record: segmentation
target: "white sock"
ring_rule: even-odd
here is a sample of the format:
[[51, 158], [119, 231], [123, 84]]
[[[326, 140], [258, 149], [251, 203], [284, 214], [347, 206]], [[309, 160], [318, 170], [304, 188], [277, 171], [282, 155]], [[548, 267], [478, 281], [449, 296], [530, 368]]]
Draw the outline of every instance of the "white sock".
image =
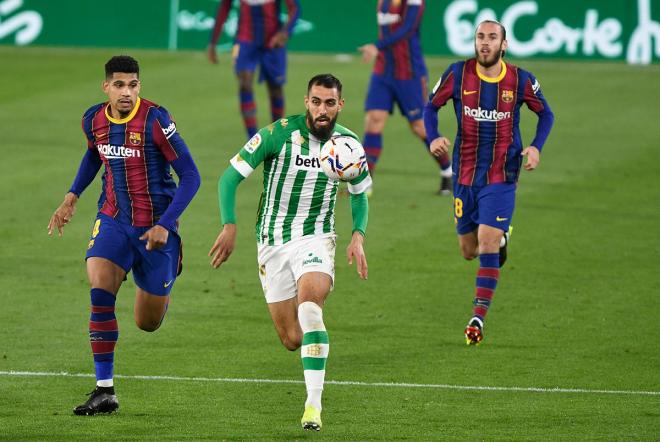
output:
[[323, 323], [322, 310], [316, 303], [310, 302], [302, 302], [298, 308], [298, 316], [303, 334], [303, 344], [301, 348], [301, 356], [303, 364], [305, 382], [308, 396], [306, 401], [305, 406], [311, 405], [320, 410], [321, 410], [321, 399], [325, 375], [325, 366], [329, 351], [329, 346], [328, 335]]

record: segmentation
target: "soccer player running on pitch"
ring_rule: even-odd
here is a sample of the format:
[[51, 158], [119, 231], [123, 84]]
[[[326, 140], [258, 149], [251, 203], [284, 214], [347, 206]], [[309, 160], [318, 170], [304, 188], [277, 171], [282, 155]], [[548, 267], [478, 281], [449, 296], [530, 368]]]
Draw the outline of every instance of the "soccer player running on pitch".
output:
[[[507, 47], [506, 30], [499, 22], [487, 20], [479, 24], [475, 33], [475, 58], [454, 63], [443, 74], [435, 86], [424, 110], [424, 121], [429, 136], [431, 152], [436, 155], [446, 154], [451, 142], [439, 133], [437, 111], [451, 98], [454, 102], [458, 128], [453, 153], [454, 191], [454, 211], [460, 249], [464, 258], [470, 260], [479, 257], [480, 264], [476, 279], [476, 292], [473, 304], [473, 314], [465, 330], [467, 344], [479, 344], [483, 338], [484, 320], [493, 297], [499, 277], [500, 270], [506, 259], [506, 250], [515, 203], [515, 194], [521, 166], [530, 172], [538, 166], [541, 151], [553, 124], [554, 116], [540, 89], [539, 81], [530, 73], [502, 60]], [[530, 145], [523, 149], [519, 124], [522, 103], [538, 115], [536, 134]]]
[[[260, 66], [259, 81], [266, 81], [270, 104], [272, 122], [284, 116], [284, 97], [283, 86], [286, 80], [286, 44], [300, 14], [300, 0], [286, 0], [288, 16], [286, 23], [280, 21], [281, 0], [240, 0], [238, 23], [232, 55], [234, 60], [234, 68], [239, 84], [239, 98], [241, 115], [249, 138], [257, 132], [256, 106], [253, 91], [254, 73], [258, 65]], [[232, 0], [222, 0], [219, 6], [207, 51], [208, 58], [214, 65], [218, 63], [216, 46], [232, 6]]]
[[[382, 135], [388, 116], [392, 113], [395, 102], [408, 120], [411, 131], [428, 147], [426, 132], [422, 118], [422, 114], [427, 94], [428, 73], [423, 56], [420, 39], [420, 27], [425, 4], [423, 0], [379, 0], [377, 8], [377, 19], [379, 27], [379, 38], [375, 44], [367, 44], [358, 48], [365, 62], [375, 61], [365, 102], [365, 132], [363, 142], [367, 156], [369, 170], [373, 174], [383, 146]], [[441, 180], [438, 194], [447, 196], [450, 192], [452, 172], [448, 154], [435, 157], [440, 169]]]
[[[334, 211], [338, 182], [330, 180], [321, 170], [319, 156], [321, 145], [333, 135], [347, 135], [357, 139], [354, 133], [335, 122], [344, 104], [341, 81], [330, 74], [320, 74], [310, 80], [304, 101], [307, 112], [279, 120], [262, 129], [234, 156], [219, 182], [220, 206], [224, 226], [209, 253], [212, 267], [216, 268], [229, 258], [234, 248], [236, 236], [235, 198], [237, 186], [255, 170], [260, 163], [264, 162], [264, 187], [259, 207], [256, 234], [258, 245], [258, 270], [270, 314], [282, 344], [290, 351], [300, 348], [307, 393], [304, 412], [301, 422], [304, 429], [321, 430], [321, 401], [329, 343], [322, 312], [323, 305], [333, 285], [335, 246]], [[359, 277], [367, 279], [367, 264], [363, 243], [368, 217], [368, 202], [364, 192], [372, 181], [366, 168], [362, 174], [349, 183], [353, 221], [352, 238], [347, 250], [349, 265], [355, 258]]]
[[[137, 286], [133, 318], [140, 329], [151, 332], [159, 328], [166, 313], [172, 288], [181, 268], [181, 240], [178, 234], [178, 219], [192, 199], [200, 185], [200, 176], [187, 147], [166, 108], [139, 97], [140, 86], [138, 61], [128, 56], [114, 56], [106, 64], [102, 88], [109, 101], [90, 107], [84, 114], [81, 124], [87, 140], [87, 148], [72, 186], [48, 224], [49, 236], [56, 228], [62, 236], [64, 226], [72, 219], [79, 196], [92, 182], [101, 166], [105, 166], [97, 215], [86, 252], [86, 266], [91, 289], [91, 311], [89, 333], [96, 375], [96, 387], [86, 402], [76, 407], [73, 412], [79, 416], [113, 412], [119, 407], [113, 384], [114, 350], [119, 335], [115, 311], [116, 294], [131, 269]], [[170, 173], [170, 165], [179, 177], [178, 189]]]

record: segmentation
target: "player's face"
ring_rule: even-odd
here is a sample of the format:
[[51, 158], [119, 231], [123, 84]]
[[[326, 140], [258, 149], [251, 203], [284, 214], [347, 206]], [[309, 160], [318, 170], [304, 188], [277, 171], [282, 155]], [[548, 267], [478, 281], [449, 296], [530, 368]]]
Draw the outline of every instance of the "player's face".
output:
[[486, 68], [493, 66], [499, 62], [503, 52], [507, 47], [507, 41], [503, 40], [502, 29], [497, 23], [482, 23], [477, 29], [475, 36], [475, 53], [478, 63], [482, 66]]
[[108, 95], [110, 106], [113, 112], [117, 114], [122, 118], [126, 117], [133, 109], [136, 103], [140, 88], [140, 82], [136, 73], [113, 73], [112, 77], [107, 79], [103, 83], [103, 91]]
[[327, 88], [321, 85], [313, 85], [305, 99], [305, 104], [307, 111], [307, 125], [311, 133], [318, 138], [324, 140], [329, 138], [334, 128], [339, 112], [343, 107], [345, 101], [340, 97], [337, 88]]

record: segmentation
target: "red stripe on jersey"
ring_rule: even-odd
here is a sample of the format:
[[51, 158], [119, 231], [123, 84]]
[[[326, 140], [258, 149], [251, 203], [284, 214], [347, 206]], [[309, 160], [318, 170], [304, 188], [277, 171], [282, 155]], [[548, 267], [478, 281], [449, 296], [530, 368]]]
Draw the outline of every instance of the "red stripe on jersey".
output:
[[[105, 167], [105, 200], [101, 208], [100, 212], [114, 218], [118, 212], [117, 201], [114, 189], [114, 176], [108, 160], [102, 155], [100, 155]], [[102, 106], [92, 120], [92, 131], [99, 134], [99, 139], [95, 139], [96, 144], [103, 138], [109, 139], [110, 123], [107, 119], [105, 114], [105, 110], [108, 105]], [[107, 128], [107, 130], [99, 129], [103, 127]]]
[[478, 109], [481, 94], [480, 85], [480, 80], [476, 73], [476, 59], [471, 59], [464, 64], [460, 86], [461, 102], [462, 106], [461, 113], [461, 137], [459, 171], [457, 171], [459, 179], [459, 183], [463, 185], [472, 185], [476, 170], [477, 156], [477, 152], [479, 141], [479, 124], [473, 117], [465, 114], [465, 108]]
[[264, 27], [264, 36], [265, 40], [264, 44], [268, 46], [270, 39], [278, 30], [279, 25], [278, 8], [275, 2], [264, 4], [262, 9], [263, 13]]
[[523, 99], [529, 108], [529, 109], [538, 114], [544, 110], [544, 106], [542, 102], [534, 93], [531, 80], [532, 79], [528, 78], [526, 84], [525, 83], [524, 95]]
[[[132, 224], [135, 226], [150, 226], [154, 224], [153, 219], [153, 206], [149, 192], [148, 175], [145, 153], [143, 146], [144, 142], [143, 138], [146, 131], [146, 127], [147, 115], [152, 108], [153, 104], [144, 100], [133, 119], [126, 125], [124, 145], [139, 149], [140, 155], [125, 158], [124, 163], [128, 194], [131, 201], [132, 217]], [[131, 139], [134, 133], [141, 134], [139, 143], [135, 143]]]
[[431, 101], [433, 105], [439, 108], [445, 105], [449, 99], [453, 97], [454, 81], [454, 76], [453, 71], [450, 71], [444, 81], [439, 85], [435, 91]]
[[116, 319], [105, 321], [89, 321], [89, 331], [118, 331], [118, 325]]
[[239, 32], [237, 36], [238, 41], [248, 42], [252, 42], [254, 40], [253, 29], [252, 17], [251, 12], [251, 7], [249, 4], [241, 2], [240, 6], [239, 17]]
[[506, 173], [505, 169], [508, 150], [513, 141], [513, 117], [516, 106], [517, 98], [518, 76], [518, 69], [514, 66], [507, 63], [507, 71], [505, 76], [498, 84], [496, 111], [501, 112], [509, 112], [512, 117], [495, 122], [496, 130], [495, 141], [493, 147], [493, 156], [490, 168], [487, 175], [487, 181], [489, 184], [506, 182]]
[[[154, 117], [153, 128], [152, 132], [153, 134], [154, 143], [163, 154], [168, 162], [172, 162], [178, 158], [178, 154], [165, 135], [158, 119]], [[177, 132], [172, 132], [170, 136], [174, 134]]]
[[116, 341], [90, 341], [93, 354], [113, 353], [116, 345]]
[[[409, 40], [405, 39], [394, 44], [392, 50], [394, 60], [395, 68], [394, 72], [395, 78], [400, 80], [412, 78], [412, 69], [410, 57]], [[392, 29], [392, 33], [396, 30]]]

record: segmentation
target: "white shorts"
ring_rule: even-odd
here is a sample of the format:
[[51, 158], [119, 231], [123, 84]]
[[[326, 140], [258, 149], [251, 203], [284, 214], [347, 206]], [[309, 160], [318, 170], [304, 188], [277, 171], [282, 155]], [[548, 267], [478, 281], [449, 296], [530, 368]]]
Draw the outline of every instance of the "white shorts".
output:
[[258, 255], [259, 275], [267, 304], [294, 298], [297, 294], [297, 282], [302, 275], [311, 272], [321, 272], [329, 275], [334, 283], [334, 263], [336, 244], [336, 236], [332, 234], [322, 234], [324, 235], [305, 236], [282, 245], [271, 246], [258, 244]]

